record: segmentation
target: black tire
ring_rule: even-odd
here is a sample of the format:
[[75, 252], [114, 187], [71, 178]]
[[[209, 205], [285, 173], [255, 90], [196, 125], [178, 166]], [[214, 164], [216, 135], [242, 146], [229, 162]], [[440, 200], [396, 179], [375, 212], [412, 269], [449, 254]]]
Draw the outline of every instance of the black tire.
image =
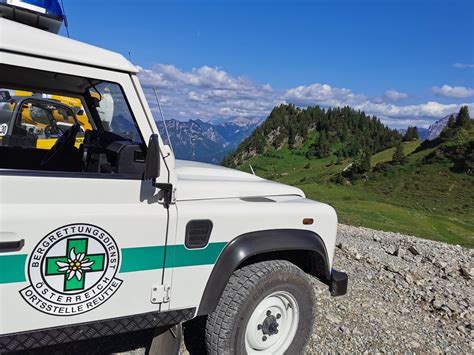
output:
[[291, 294], [297, 302], [299, 311], [299, 319], [295, 336], [291, 344], [285, 352], [287, 354], [298, 354], [303, 352], [312, 332], [314, 319], [315, 295], [313, 288], [308, 276], [300, 269], [289, 261], [275, 260], [252, 264], [235, 271], [229, 280], [214, 312], [209, 315], [206, 327], [206, 346], [209, 354], [246, 354], [245, 335], [248, 322], [255, 308], [268, 296], [276, 292], [285, 292]]

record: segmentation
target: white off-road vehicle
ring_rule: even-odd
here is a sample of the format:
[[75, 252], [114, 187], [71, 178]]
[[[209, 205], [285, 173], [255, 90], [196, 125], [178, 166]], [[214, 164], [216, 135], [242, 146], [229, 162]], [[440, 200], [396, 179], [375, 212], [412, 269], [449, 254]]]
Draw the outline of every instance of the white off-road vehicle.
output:
[[[16, 102], [0, 102], [0, 115], [17, 115], [1, 131], [10, 139], [0, 140], [0, 353], [60, 346], [70, 352], [100, 353], [133, 347], [138, 338], [144, 340], [149, 351], [166, 354], [177, 353], [182, 333], [181, 324], [199, 316], [203, 319], [207, 352], [213, 354], [295, 354], [301, 352], [310, 337], [314, 320], [315, 295], [310, 277], [316, 277], [327, 285], [333, 295], [343, 295], [347, 288], [347, 275], [332, 269], [338, 216], [331, 206], [306, 199], [301, 189], [265, 180], [256, 176], [212, 165], [176, 160], [170, 147], [163, 143], [137, 76], [137, 69], [120, 55], [6, 18], [0, 18], [0, 91], [12, 93], [16, 91], [31, 92], [31, 97], [22, 98], [20, 107], [12, 108]], [[39, 149], [35, 143], [37, 132], [44, 132], [59, 113], [73, 123], [60, 133], [51, 149]], [[81, 101], [83, 112], [92, 128], [84, 131], [73, 110], [49, 98], [57, 96]], [[79, 148], [76, 139], [79, 132], [84, 136]], [[107, 344], [93, 339], [114, 340]]]

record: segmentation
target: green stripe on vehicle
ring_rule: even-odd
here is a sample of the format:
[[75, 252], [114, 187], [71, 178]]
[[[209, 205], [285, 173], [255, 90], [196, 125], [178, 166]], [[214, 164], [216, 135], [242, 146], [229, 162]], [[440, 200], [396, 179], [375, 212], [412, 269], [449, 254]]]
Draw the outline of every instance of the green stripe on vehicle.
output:
[[0, 256], [0, 284], [19, 282], [26, 282], [25, 271], [25, 266], [27, 255], [25, 254], [21, 254], [19, 255], [14, 255]]
[[[211, 243], [206, 248], [200, 249], [188, 249], [183, 245], [172, 245], [168, 247], [167, 257], [165, 262], [165, 246], [157, 246], [130, 248], [122, 248], [122, 263], [120, 269], [120, 273], [134, 272], [161, 269], [165, 264], [165, 268], [181, 267], [205, 265], [213, 265], [227, 243], [222, 243]], [[25, 266], [28, 254], [22, 254], [20, 255], [14, 255], [0, 256], [0, 284], [22, 282], [26, 282], [25, 271]]]
[[162, 268], [164, 263], [166, 268], [205, 265], [214, 264], [223, 249], [227, 243], [211, 243], [206, 248], [200, 249], [188, 249], [183, 245], [172, 245], [168, 247], [166, 262], [164, 260], [164, 247], [160, 246], [133, 248], [128, 248], [122, 249], [122, 265], [120, 269], [120, 273], [157, 269]]
[[206, 248], [200, 249], [188, 249], [183, 245], [175, 245], [169, 247], [166, 261], [165, 268], [180, 267], [203, 265], [207, 265], [214, 264], [223, 249], [227, 243], [210, 243]]
[[164, 254], [165, 246], [153, 246], [151, 247], [123, 248], [122, 251], [122, 264], [120, 269], [120, 273], [159, 269], [163, 267], [164, 259]]

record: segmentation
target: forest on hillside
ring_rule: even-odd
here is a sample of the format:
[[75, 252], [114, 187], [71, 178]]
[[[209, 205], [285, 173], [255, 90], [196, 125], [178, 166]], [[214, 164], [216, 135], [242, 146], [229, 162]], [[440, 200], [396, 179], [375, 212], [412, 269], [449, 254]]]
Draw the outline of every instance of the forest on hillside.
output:
[[390, 129], [380, 122], [377, 117], [367, 115], [362, 111], [358, 111], [348, 107], [326, 109], [316, 106], [302, 109], [290, 104], [283, 104], [274, 108], [265, 122], [255, 130], [251, 136], [244, 140], [234, 153], [226, 157], [223, 164], [232, 167], [239, 166], [249, 158], [266, 152], [270, 146], [277, 150], [285, 144], [292, 150], [297, 150], [307, 142], [313, 131], [317, 133], [316, 141], [312, 142], [304, 153], [309, 158], [324, 158], [334, 154], [341, 159], [355, 156], [361, 152], [370, 155], [394, 146], [403, 138], [396, 130]]

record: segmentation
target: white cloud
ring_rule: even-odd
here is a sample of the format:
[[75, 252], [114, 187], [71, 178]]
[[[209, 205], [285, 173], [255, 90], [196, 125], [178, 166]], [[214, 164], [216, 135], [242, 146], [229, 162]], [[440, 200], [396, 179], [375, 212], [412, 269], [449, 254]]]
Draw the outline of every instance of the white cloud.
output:
[[436, 86], [432, 88], [432, 91], [435, 95], [450, 98], [465, 98], [469, 97], [474, 96], [474, 89], [472, 88], [465, 87], [461, 86], [456, 86], [444, 85], [441, 87], [436, 87]]
[[[300, 106], [316, 105], [317, 104], [327, 107], [332, 106], [350, 106], [358, 110], [364, 111], [369, 114], [383, 117], [392, 124], [394, 119], [412, 120], [412, 124], [416, 124], [417, 121], [423, 120], [440, 118], [459, 110], [461, 104], [444, 104], [433, 101], [419, 104], [405, 105], [398, 105], [394, 103], [390, 103], [380, 102], [379, 100], [370, 98], [365, 95], [357, 94], [346, 88], [335, 88], [325, 84], [314, 84], [307, 86], [300, 86], [296, 88], [288, 90], [284, 96], [287, 101], [294, 103]], [[470, 108], [474, 108], [474, 103], [466, 103]]]
[[444, 104], [432, 101], [426, 103], [410, 105], [405, 105], [401, 106], [392, 104], [378, 103], [368, 101], [355, 106], [356, 109], [359, 109], [372, 114], [393, 118], [414, 119], [412, 120], [431, 118], [440, 118], [458, 111], [461, 106], [464, 105], [474, 107], [474, 103], [456, 104]]
[[[157, 106], [151, 88], [157, 88], [167, 118], [184, 119], [201, 119], [205, 120], [230, 119], [239, 117], [253, 120], [265, 118], [274, 106], [279, 103], [278, 95], [269, 84], [262, 84], [256, 83], [244, 77], [238, 77], [232, 76], [220, 68], [213, 68], [205, 66], [188, 71], [184, 71], [173, 65], [158, 64], [149, 69], [140, 68], [139, 77], [153, 110], [157, 112]], [[165, 103], [163, 97], [169, 98]]]
[[459, 69], [474, 69], [474, 64], [462, 63], [456, 63], [452, 65], [454, 66], [452, 67]]
[[344, 88], [334, 88], [327, 84], [316, 83], [308, 86], [301, 86], [288, 90], [284, 96], [285, 99], [291, 102], [297, 102], [298, 104], [309, 105], [339, 106], [342, 101], [347, 105], [353, 105], [367, 99], [364, 95], [355, 95], [350, 89]]
[[393, 102], [397, 102], [408, 98], [410, 96], [406, 93], [397, 91], [398, 90], [386, 90], [383, 96], [385, 100]]
[[189, 91], [187, 95], [188, 99], [192, 101], [196, 101], [201, 102], [206, 100], [206, 96], [202, 94], [198, 93], [194, 91]]
[[[293, 103], [301, 107], [319, 105], [323, 107], [349, 106], [372, 115], [377, 115], [383, 122], [392, 126], [415, 125], [424, 127], [434, 120], [443, 117], [459, 110], [461, 104], [446, 104], [433, 101], [408, 105], [399, 105], [398, 101], [407, 98], [408, 94], [394, 90], [389, 90], [384, 93], [383, 100], [354, 92], [350, 89], [334, 87], [328, 84], [320, 83], [292, 88], [284, 92], [277, 92], [268, 84], [261, 84], [244, 77], [233, 76], [221, 69], [205, 66], [187, 71], [182, 70], [172, 65], [159, 64], [150, 69], [140, 68], [139, 76], [152, 110], [158, 113], [158, 109], [152, 88], [157, 88], [166, 118], [183, 120], [198, 119], [209, 121], [240, 118], [253, 120], [266, 118], [273, 108], [281, 103]], [[456, 96], [445, 96], [458, 98], [461, 93], [467, 92], [445, 85], [440, 90]], [[470, 107], [471, 112], [474, 112], [474, 103], [464, 103]], [[462, 88], [468, 92], [474, 89]]]

